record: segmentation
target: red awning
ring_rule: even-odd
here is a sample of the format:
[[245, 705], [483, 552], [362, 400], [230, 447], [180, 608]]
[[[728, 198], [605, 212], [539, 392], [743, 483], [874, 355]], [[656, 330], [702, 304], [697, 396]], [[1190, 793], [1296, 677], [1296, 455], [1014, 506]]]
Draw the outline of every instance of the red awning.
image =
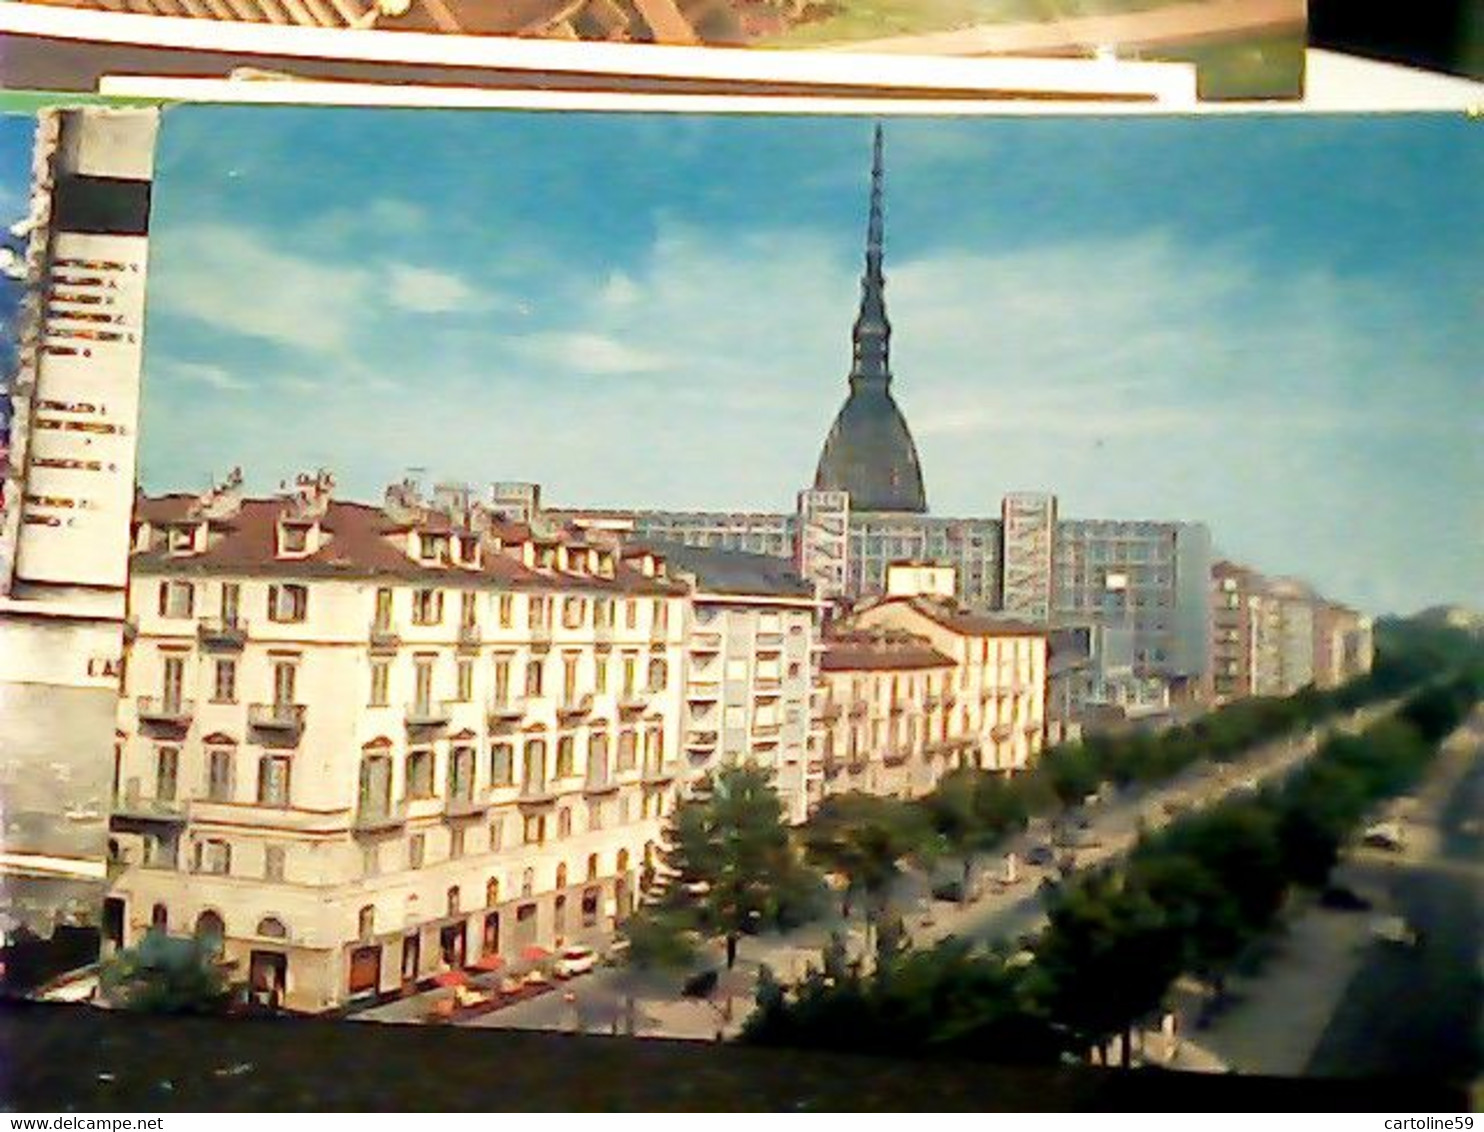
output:
[[506, 961], [502, 955], [491, 953], [480, 957], [474, 965], [478, 969], [484, 971], [495, 971], [500, 969], [504, 966]]
[[435, 984], [441, 987], [467, 986], [469, 982], [468, 976], [461, 970], [452, 970], [438, 973], [434, 979]]
[[529, 962], [538, 961], [546, 959], [550, 957], [552, 953], [546, 949], [536, 945], [531, 945], [522, 949], [521, 954], [521, 960]]

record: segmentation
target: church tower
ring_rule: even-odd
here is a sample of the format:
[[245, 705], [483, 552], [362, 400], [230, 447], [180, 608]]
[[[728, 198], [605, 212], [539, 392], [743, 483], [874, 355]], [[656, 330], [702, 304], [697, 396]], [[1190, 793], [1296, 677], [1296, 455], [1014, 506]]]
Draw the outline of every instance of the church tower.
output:
[[918, 455], [906, 421], [891, 394], [890, 342], [891, 328], [885, 310], [883, 259], [883, 136], [880, 124], [875, 129], [865, 267], [859, 312], [853, 328], [853, 358], [848, 395], [831, 428], [817, 466], [814, 489], [849, 492], [852, 511], [926, 513], [927, 507]]

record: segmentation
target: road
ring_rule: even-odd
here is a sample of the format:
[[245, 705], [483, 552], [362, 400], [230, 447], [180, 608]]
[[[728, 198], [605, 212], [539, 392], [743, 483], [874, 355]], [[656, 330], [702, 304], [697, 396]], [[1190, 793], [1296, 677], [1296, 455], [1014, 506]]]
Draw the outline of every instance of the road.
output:
[[1424, 945], [1416, 952], [1376, 945], [1353, 979], [1310, 1060], [1308, 1074], [1324, 1076], [1420, 1075], [1467, 1086], [1481, 1070], [1479, 1025], [1484, 1005], [1484, 952], [1484, 841], [1479, 824], [1484, 817], [1484, 761], [1477, 758], [1484, 744], [1484, 713], [1476, 713], [1469, 726], [1449, 740], [1436, 778], [1421, 794], [1408, 828], [1410, 843], [1404, 857], [1369, 852], [1356, 858], [1347, 869], [1364, 887], [1386, 892], [1389, 904], [1424, 935]]
[[[1337, 727], [1326, 726], [1296, 737], [1267, 744], [1241, 760], [1225, 765], [1201, 763], [1155, 789], [1132, 792], [1090, 809], [1088, 815], [1097, 846], [1078, 852], [1078, 867], [1088, 867], [1125, 853], [1138, 837], [1141, 817], [1150, 827], [1164, 822], [1166, 805], [1198, 808], [1226, 796], [1248, 782], [1272, 779], [1308, 758], [1331, 730], [1358, 731], [1397, 706], [1395, 701], [1364, 708]], [[744, 939], [740, 945], [732, 1017], [728, 1022], [711, 1003], [644, 997], [638, 1029], [641, 1033], [679, 1038], [714, 1039], [718, 1031], [734, 1034], [750, 1009], [758, 969], [765, 963], [787, 982], [801, 975], [806, 964], [816, 963], [834, 925], [824, 922], [785, 936], [773, 935]], [[1047, 871], [1021, 865], [1019, 883], [1002, 890], [991, 884], [980, 898], [965, 907], [927, 900], [923, 880], [909, 877], [895, 896], [896, 907], [908, 909], [907, 923], [914, 944], [926, 947], [950, 935], [982, 941], [1012, 938], [1034, 931], [1045, 918], [1039, 885]], [[611, 1032], [625, 1000], [621, 971], [601, 969], [554, 992], [472, 1019], [467, 1025], [502, 1028]], [[1048, 836], [1044, 819], [1004, 848], [1023, 860], [1027, 848]], [[853, 954], [865, 952], [861, 930], [845, 925]], [[979, 876], [1004, 867], [1003, 856], [979, 863]], [[931, 923], [923, 922], [931, 906]]]

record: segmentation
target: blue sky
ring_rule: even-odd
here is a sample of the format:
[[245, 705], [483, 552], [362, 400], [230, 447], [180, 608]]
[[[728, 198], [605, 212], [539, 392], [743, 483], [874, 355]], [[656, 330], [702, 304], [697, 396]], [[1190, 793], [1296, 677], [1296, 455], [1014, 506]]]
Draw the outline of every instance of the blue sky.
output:
[[[808, 480], [845, 386], [863, 235], [870, 120], [184, 107], [168, 112], [159, 151], [147, 350], [143, 478], [147, 489], [193, 488], [240, 462], [257, 489], [316, 464], [335, 469], [347, 494], [370, 498], [411, 466], [436, 479], [536, 479], [556, 504], [785, 510]], [[934, 513], [994, 514], [1005, 490], [1054, 490], [1067, 516], [1204, 519], [1222, 551], [1271, 572], [1302, 574], [1336, 597], [1377, 612], [1455, 600], [1484, 605], [1484, 300], [1477, 186], [1484, 182], [1484, 134], [1460, 117], [1258, 117], [1199, 119], [893, 121], [887, 126], [888, 286], [898, 398], [917, 437]]]

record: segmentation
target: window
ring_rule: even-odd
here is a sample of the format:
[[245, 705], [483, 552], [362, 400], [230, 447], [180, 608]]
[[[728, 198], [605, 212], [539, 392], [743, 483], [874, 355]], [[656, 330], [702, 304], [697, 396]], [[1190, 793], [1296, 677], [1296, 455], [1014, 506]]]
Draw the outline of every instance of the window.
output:
[[508, 704], [510, 699], [510, 660], [505, 657], [497, 657], [494, 662], [494, 702], [498, 705]]
[[491, 820], [489, 827], [489, 847], [491, 852], [499, 852], [505, 844], [505, 825], [503, 817], [498, 817]]
[[446, 897], [446, 915], [450, 917], [460, 915], [461, 895], [459, 886], [452, 886], [447, 890]]
[[369, 878], [380, 876], [380, 847], [377, 843], [362, 845], [362, 876]]
[[160, 747], [157, 754], [156, 797], [164, 801], [174, 801], [177, 795], [179, 760], [179, 749], [174, 747]]
[[735, 658], [727, 661], [726, 668], [726, 680], [736, 682], [746, 681], [748, 677], [748, 661], [744, 658]]
[[608, 684], [609, 657], [605, 654], [600, 654], [595, 657], [595, 688], [598, 694], [606, 693]]
[[492, 907], [498, 905], [500, 898], [500, 886], [498, 877], [491, 877], [488, 881], [486, 887], [486, 907]]
[[285, 878], [286, 851], [283, 846], [269, 845], [264, 848], [264, 880], [272, 882], [282, 882]]
[[185, 679], [185, 658], [177, 655], [163, 657], [162, 696], [163, 705], [168, 709], [177, 709], [181, 706]]
[[508, 742], [496, 742], [491, 745], [490, 751], [491, 759], [490, 763], [491, 785], [499, 787], [512, 785], [514, 780], [513, 759], [513, 745]]
[[637, 764], [637, 743], [635, 731], [625, 730], [619, 734], [617, 757], [617, 771], [622, 772], [634, 770]]
[[649, 662], [648, 669], [648, 691], [653, 692], [662, 692], [668, 685], [668, 665], [664, 659], [654, 659]]
[[656, 599], [653, 603], [653, 621], [654, 629], [658, 632], [664, 632], [668, 625], [668, 606], [662, 599]]
[[450, 751], [448, 771], [448, 794], [450, 798], [466, 800], [472, 798], [475, 785], [475, 748], [468, 746], [457, 746]]
[[461, 595], [460, 610], [460, 625], [465, 628], [472, 628], [477, 626], [477, 605], [478, 595], [473, 592], [465, 592]]
[[605, 820], [605, 803], [599, 798], [588, 803], [588, 829], [592, 831], [599, 831], [604, 828]]
[[595, 598], [594, 603], [594, 622], [596, 628], [610, 628], [613, 621], [613, 613], [612, 600], [608, 598]]
[[186, 619], [193, 616], [194, 588], [191, 583], [179, 581], [168, 581], [160, 583], [159, 594], [159, 615], [168, 618]]
[[625, 626], [629, 629], [633, 629], [637, 627], [638, 619], [638, 602], [634, 599], [628, 599], [625, 603]]
[[222, 622], [227, 626], [236, 626], [239, 621], [240, 599], [240, 583], [223, 583], [221, 588], [220, 613]]
[[498, 598], [498, 623], [501, 628], [510, 628], [513, 624], [513, 615], [514, 599], [512, 594], [501, 594]]
[[195, 871], [211, 875], [228, 875], [230, 871], [231, 851], [230, 844], [222, 840], [211, 839], [195, 842]]
[[522, 787], [528, 793], [539, 793], [544, 790], [546, 775], [546, 744], [544, 740], [534, 739], [527, 741], [525, 748]]
[[626, 699], [632, 698], [635, 692], [637, 676], [637, 655], [630, 653], [625, 653], [622, 659], [622, 696]]
[[291, 761], [289, 757], [268, 755], [261, 758], [259, 766], [258, 805], [281, 807], [288, 807], [290, 796], [290, 769]]
[[578, 597], [568, 597], [563, 600], [562, 615], [564, 627], [568, 629], [577, 629], [582, 627], [585, 621], [585, 603], [583, 599]]
[[413, 624], [425, 626], [441, 624], [443, 617], [443, 595], [441, 590], [425, 589], [413, 592]]
[[595, 853], [588, 856], [586, 864], [586, 880], [590, 882], [598, 879], [600, 869], [598, 854]]
[[222, 659], [215, 662], [213, 697], [214, 702], [223, 703], [232, 703], [236, 701], [236, 660]]
[[269, 587], [268, 608], [268, 616], [271, 621], [283, 623], [303, 622], [307, 614], [307, 587], [299, 584], [276, 584]]
[[406, 762], [406, 790], [409, 798], [422, 799], [434, 797], [434, 751], [424, 748], [409, 752]]
[[526, 868], [522, 875], [521, 893], [523, 897], [528, 897], [532, 895], [534, 890], [534, 869]]
[[469, 702], [473, 697], [473, 662], [469, 660], [459, 660], [457, 666], [457, 680], [456, 701], [461, 702]]
[[555, 777], [560, 778], [569, 777], [575, 773], [575, 737], [568, 735], [564, 735], [559, 738], [557, 743]]
[[278, 662], [273, 665], [274, 679], [274, 704], [282, 706], [293, 705], [296, 701], [295, 693], [296, 679], [296, 665], [291, 662]]
[[450, 859], [458, 859], [463, 857], [465, 852], [465, 830], [461, 827], [455, 827], [450, 830], [450, 846], [449, 853]]
[[529, 620], [531, 629], [545, 629], [549, 623], [549, 599], [533, 597], [529, 603]]
[[189, 553], [195, 548], [195, 533], [192, 528], [184, 527], [170, 527], [168, 531], [168, 547], [171, 553]]
[[[619, 797], [618, 805], [618, 824], [623, 825], [628, 824], [631, 818], [631, 804], [630, 799], [626, 794]], [[619, 870], [622, 871], [622, 865]]]
[[608, 779], [608, 738], [606, 733], [597, 732], [590, 735], [588, 748], [587, 779], [590, 785], [604, 785]]
[[369, 706], [386, 706], [389, 702], [389, 688], [390, 664], [385, 661], [372, 661], [370, 668], [370, 683]]
[[434, 660], [430, 659], [420, 658], [415, 661], [415, 679], [414, 698], [416, 708], [425, 711], [430, 710], [432, 701], [434, 666]]
[[301, 524], [282, 524], [280, 528], [280, 553], [286, 554], [303, 553], [307, 551], [309, 540], [309, 527]]
[[362, 906], [358, 914], [358, 939], [363, 942], [371, 940], [375, 934], [375, 905]]
[[788, 665], [787, 674], [790, 679], [795, 679], [799, 677], [801, 671], [801, 667], [799, 663], [795, 662]]
[[528, 845], [540, 845], [544, 843], [545, 837], [545, 817], [541, 815], [527, 815], [524, 822], [524, 842]]
[[557, 835], [560, 839], [570, 837], [572, 832], [572, 813], [570, 807], [563, 806], [558, 812]]
[[151, 909], [151, 927], [163, 933], [168, 930], [168, 912], [165, 904], [157, 903]]
[[410, 869], [417, 869], [422, 868], [425, 860], [426, 839], [424, 834], [412, 834], [409, 840], [408, 849], [408, 864]]
[[533, 660], [528, 663], [526, 671], [526, 695], [534, 697], [542, 696], [543, 672], [544, 664], [538, 660]]
[[226, 802], [232, 800], [233, 788], [233, 752], [228, 749], [213, 749], [208, 752], [208, 765], [207, 798], [212, 801]]
[[577, 693], [579, 654], [570, 654], [563, 657], [563, 692], [564, 702], [571, 704], [576, 700]]
[[418, 545], [419, 557], [421, 561], [431, 563], [447, 562], [449, 541], [447, 535], [437, 534], [418, 534]]
[[379, 632], [387, 632], [391, 629], [393, 618], [393, 591], [387, 587], [376, 590], [373, 630]]

